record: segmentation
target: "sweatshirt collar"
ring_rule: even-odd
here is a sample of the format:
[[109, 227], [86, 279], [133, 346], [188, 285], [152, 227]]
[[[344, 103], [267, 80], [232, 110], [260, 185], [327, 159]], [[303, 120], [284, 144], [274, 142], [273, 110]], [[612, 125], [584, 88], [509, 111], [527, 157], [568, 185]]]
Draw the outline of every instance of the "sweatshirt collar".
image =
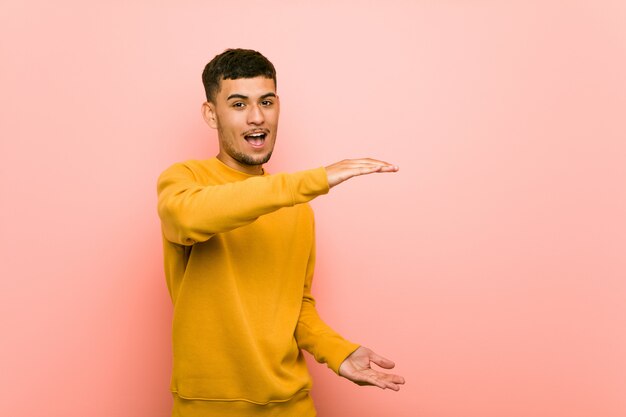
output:
[[269, 175], [263, 167], [263, 174], [260, 175], [250, 174], [240, 171], [230, 167], [224, 163], [216, 157], [214, 157], [210, 160], [216, 168], [231, 178], [241, 180], [253, 177], [261, 176], [265, 176]]

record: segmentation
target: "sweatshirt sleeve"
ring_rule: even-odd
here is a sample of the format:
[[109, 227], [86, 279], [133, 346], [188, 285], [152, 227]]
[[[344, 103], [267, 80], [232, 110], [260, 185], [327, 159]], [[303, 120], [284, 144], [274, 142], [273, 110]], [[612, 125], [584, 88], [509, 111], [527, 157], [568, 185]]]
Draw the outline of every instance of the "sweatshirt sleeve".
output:
[[346, 340], [326, 324], [320, 317], [315, 306], [315, 300], [311, 294], [312, 280], [314, 271], [315, 259], [315, 241], [313, 243], [307, 267], [307, 275], [305, 281], [301, 310], [295, 333], [295, 337], [299, 347], [307, 351], [313, 355], [318, 362], [322, 363], [326, 363], [328, 367], [338, 374], [341, 363], [353, 352], [360, 346]]
[[175, 164], [159, 176], [157, 187], [158, 195], [158, 210], [165, 238], [171, 242], [183, 245], [191, 245], [198, 242], [206, 241], [215, 234], [232, 230], [250, 223], [259, 217], [285, 207], [307, 202], [318, 196], [329, 192], [329, 187], [326, 172], [323, 167], [290, 174], [280, 174], [252, 177], [239, 181], [216, 185], [204, 185], [199, 183], [191, 169], [183, 164]]

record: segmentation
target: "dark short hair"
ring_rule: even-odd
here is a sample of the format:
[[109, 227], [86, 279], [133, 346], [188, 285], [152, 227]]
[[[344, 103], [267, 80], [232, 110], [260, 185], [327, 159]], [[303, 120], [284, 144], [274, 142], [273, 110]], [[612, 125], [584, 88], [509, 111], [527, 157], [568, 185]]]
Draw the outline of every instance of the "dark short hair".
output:
[[202, 74], [202, 79], [206, 94], [207, 100], [213, 102], [220, 88], [220, 82], [224, 79], [229, 79], [252, 78], [260, 76], [272, 79], [276, 86], [276, 72], [272, 63], [260, 53], [254, 50], [242, 49], [228, 49], [216, 56], [206, 65]]

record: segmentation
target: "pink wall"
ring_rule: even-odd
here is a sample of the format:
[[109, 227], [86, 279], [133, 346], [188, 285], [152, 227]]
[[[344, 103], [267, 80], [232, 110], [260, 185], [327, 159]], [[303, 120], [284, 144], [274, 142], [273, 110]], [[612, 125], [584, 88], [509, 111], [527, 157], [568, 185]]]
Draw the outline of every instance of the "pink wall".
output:
[[626, 416], [626, 251], [626, 78], [626, 7], [624, 1], [479, 1], [291, 2], [273, 1], [240, 3], [198, 1], [58, 2], [4, 0], [0, 6], [1, 61], [0, 164], [2, 270], [0, 416], [162, 417], [169, 416], [170, 306], [162, 271], [159, 225], [155, 210], [155, 180], [160, 171], [176, 160], [210, 157], [216, 152], [215, 135], [201, 121], [201, 68], [213, 55], [232, 45], [259, 49], [277, 64], [282, 105], [282, 123], [272, 171], [305, 169], [356, 156], [381, 157], [401, 166], [399, 174], [355, 179], [314, 202], [318, 226], [319, 260], [316, 288], [321, 313], [346, 336], [395, 359], [408, 384], [398, 393], [358, 387], [314, 365], [317, 404], [322, 417], [369, 416], [481, 417], [496, 416]]

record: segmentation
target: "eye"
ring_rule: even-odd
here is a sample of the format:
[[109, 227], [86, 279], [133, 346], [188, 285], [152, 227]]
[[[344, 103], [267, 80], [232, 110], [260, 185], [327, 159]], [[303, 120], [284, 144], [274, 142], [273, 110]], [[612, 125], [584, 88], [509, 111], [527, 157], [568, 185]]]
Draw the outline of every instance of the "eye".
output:
[[272, 105], [273, 103], [273, 101], [269, 100], [263, 100], [261, 103], [261, 105], [267, 107]]
[[245, 107], [245, 103], [241, 102], [234, 102], [231, 106], [235, 108], [243, 108]]

